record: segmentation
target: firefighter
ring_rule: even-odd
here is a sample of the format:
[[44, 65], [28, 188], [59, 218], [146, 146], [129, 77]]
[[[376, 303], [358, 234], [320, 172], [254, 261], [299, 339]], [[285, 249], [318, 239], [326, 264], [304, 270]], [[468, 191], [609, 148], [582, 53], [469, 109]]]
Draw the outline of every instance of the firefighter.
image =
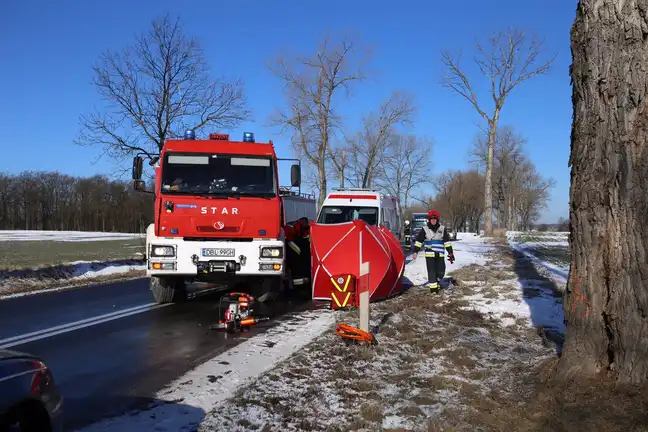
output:
[[307, 218], [302, 218], [296, 221], [290, 222], [284, 227], [286, 237], [287, 249], [286, 261], [290, 270], [291, 278], [291, 287], [303, 293], [308, 291], [308, 287], [310, 283], [310, 230], [309, 222]]
[[411, 229], [410, 222], [409, 220], [405, 220], [404, 225], [404, 230], [405, 244], [408, 249], [410, 247], [411, 239]]
[[449, 235], [444, 225], [440, 225], [439, 214], [436, 210], [430, 210], [428, 214], [428, 223], [419, 231], [415, 241], [413, 259], [416, 260], [419, 251], [424, 248], [428, 278], [427, 286], [431, 293], [438, 293], [440, 288], [440, 281], [444, 277], [446, 268], [444, 257], [447, 249], [448, 259], [452, 265], [455, 259]]

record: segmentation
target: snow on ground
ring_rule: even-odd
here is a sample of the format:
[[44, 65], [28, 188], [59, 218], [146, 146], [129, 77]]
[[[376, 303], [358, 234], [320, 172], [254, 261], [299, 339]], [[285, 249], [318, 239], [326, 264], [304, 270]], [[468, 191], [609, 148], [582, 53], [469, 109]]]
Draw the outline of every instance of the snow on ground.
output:
[[[555, 349], [544, 334], [542, 341], [537, 335], [533, 316], [538, 313], [546, 314], [539, 320], [557, 326], [559, 306], [541, 280], [527, 282], [504, 245], [497, 246], [480, 237], [464, 233], [454, 245], [457, 261], [447, 267], [458, 280], [458, 285], [440, 295], [433, 295], [418, 285], [426, 281], [424, 257], [407, 264], [405, 276], [416, 284], [403, 295], [371, 306], [372, 326], [378, 326], [377, 346], [345, 345], [332, 328], [285, 362], [278, 365], [247, 387], [240, 389], [234, 397], [216, 405], [201, 426], [200, 431], [223, 430], [232, 431], [265, 430], [298, 431], [307, 430], [437, 430], [444, 428], [490, 425], [504, 429], [510, 426], [511, 418], [497, 414], [502, 407], [517, 406], [525, 395], [531, 393], [527, 378], [539, 363], [555, 354]], [[336, 322], [356, 323], [357, 312], [337, 312]]]
[[315, 430], [443, 430], [472, 425], [474, 429], [505, 430], [513, 423], [525, 430], [539, 430], [536, 419], [524, 408], [525, 397], [532, 394], [538, 364], [555, 355], [562, 328], [562, 309], [553, 282], [539, 274], [532, 260], [516, 260], [516, 253], [503, 244], [471, 234], [461, 234], [454, 245], [457, 262], [446, 267], [457, 283], [436, 296], [419, 286], [426, 281], [424, 257], [407, 262], [405, 277], [416, 284], [401, 296], [371, 305], [371, 321], [378, 342], [376, 346], [347, 345], [335, 333], [333, 323], [342, 321], [357, 326], [357, 311], [314, 311], [297, 314], [263, 334], [252, 337], [234, 348], [202, 364], [155, 395], [148, 409], [105, 420], [85, 428], [84, 432], [153, 430], [158, 431], [232, 431], [271, 430], [292, 431]]
[[[330, 310], [317, 310], [294, 314], [276, 326], [264, 333], [250, 338], [222, 354], [217, 356], [197, 367], [158, 392], [149, 408], [141, 411], [129, 413], [123, 416], [102, 421], [79, 430], [85, 432], [119, 431], [124, 432], [161, 431], [194, 431], [207, 412], [217, 404], [234, 395], [236, 389], [247, 384], [310, 342], [331, 326], [333, 315]], [[213, 430], [228, 430], [221, 428], [217, 428]]]
[[49, 268], [34, 270], [23, 270], [15, 276], [16, 271], [6, 272], [7, 276], [0, 272], [0, 299], [29, 295], [46, 292], [59, 291], [72, 288], [90, 282], [106, 279], [114, 279], [120, 276], [128, 277], [128, 275], [141, 276], [146, 269], [146, 262], [131, 260], [121, 260], [112, 262], [94, 261], [96, 262], [77, 261], [55, 268]]
[[49, 231], [27, 230], [0, 230], [0, 241], [57, 241], [74, 242], [97, 241], [120, 240], [127, 240], [140, 238], [144, 238], [146, 234], [134, 233], [91, 232], [73, 231]]
[[569, 246], [568, 237], [569, 233], [565, 232], [533, 232], [529, 233], [512, 231], [507, 231], [507, 239], [510, 247], [522, 254], [536, 265], [543, 275], [550, 278], [560, 285], [566, 285], [569, 272]]
[[[447, 273], [457, 270], [465, 266], [473, 264], [482, 265], [486, 263], [486, 259], [485, 254], [491, 250], [493, 246], [487, 240], [472, 233], [457, 233], [457, 242], [453, 242], [453, 250], [456, 260], [453, 264], [446, 262], [446, 267]], [[422, 253], [417, 256], [416, 264], [411, 265], [412, 261], [411, 255], [407, 257], [406, 262], [407, 265], [404, 276], [410, 280], [413, 285], [420, 285], [427, 282], [427, 272], [425, 262], [424, 254]]]

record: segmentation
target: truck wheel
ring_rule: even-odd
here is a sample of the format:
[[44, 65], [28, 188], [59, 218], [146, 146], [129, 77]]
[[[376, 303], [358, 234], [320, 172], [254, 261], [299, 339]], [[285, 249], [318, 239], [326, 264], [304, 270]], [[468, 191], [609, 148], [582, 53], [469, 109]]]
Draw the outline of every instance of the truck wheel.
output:
[[159, 277], [152, 276], [150, 279], [150, 288], [156, 303], [161, 304], [179, 302], [186, 300], [187, 294], [184, 280], [181, 278], [165, 276]]
[[264, 302], [278, 298], [280, 296], [283, 282], [281, 277], [265, 277], [260, 280], [255, 286], [255, 296], [260, 303], [264, 303]]

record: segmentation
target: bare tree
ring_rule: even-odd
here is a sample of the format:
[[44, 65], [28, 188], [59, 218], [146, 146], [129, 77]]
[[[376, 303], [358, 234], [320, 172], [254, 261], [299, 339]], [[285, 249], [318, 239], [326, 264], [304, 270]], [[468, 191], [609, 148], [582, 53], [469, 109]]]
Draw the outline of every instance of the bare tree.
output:
[[344, 147], [337, 147], [333, 149], [333, 160], [336, 161], [334, 168], [338, 177], [341, 189], [345, 187], [345, 177], [347, 174], [347, 170], [349, 166], [349, 160], [348, 149]]
[[441, 174], [435, 183], [437, 194], [434, 199], [433, 204], [440, 213], [446, 225], [450, 228], [457, 230], [464, 230], [467, 225], [476, 231], [484, 208], [481, 198], [483, 193], [484, 183], [484, 176], [475, 170], [465, 171], [456, 170], [458, 171], [449, 171]]
[[[516, 179], [520, 174], [519, 170], [520, 164], [527, 160], [523, 147], [527, 140], [508, 126], [498, 127], [495, 137], [495, 145], [493, 155], [493, 161], [491, 185], [492, 189], [492, 208], [497, 214], [497, 222], [500, 228], [506, 228], [512, 230], [516, 230], [517, 220], [515, 212], [517, 197], [514, 192], [517, 188]], [[489, 151], [488, 134], [478, 133], [471, 154], [475, 158], [474, 162], [485, 171], [488, 165], [488, 157]]]
[[442, 61], [447, 69], [447, 73], [441, 80], [442, 85], [454, 91], [467, 100], [487, 124], [488, 148], [484, 195], [485, 209], [484, 231], [486, 235], [492, 235], [492, 186], [493, 158], [497, 128], [505, 101], [515, 87], [524, 82], [536, 76], [545, 74], [549, 71], [555, 56], [544, 62], [539, 61], [542, 46], [541, 42], [533, 38], [529, 41], [524, 30], [512, 27], [505, 31], [499, 32], [489, 37], [487, 47], [477, 42], [476, 47], [478, 55], [474, 60], [484, 77], [488, 79], [493, 106], [489, 109], [480, 101], [469, 79], [460, 66], [460, 55], [456, 59], [448, 52], [442, 53]]
[[95, 77], [93, 82], [99, 93], [107, 103], [105, 109], [80, 118], [81, 131], [76, 143], [85, 146], [99, 146], [103, 148], [103, 153], [117, 159], [123, 158], [135, 152], [142, 152], [150, 156], [159, 153], [166, 139], [177, 137], [186, 129], [200, 130], [206, 127], [222, 130], [228, 130], [237, 126], [249, 117], [243, 83], [239, 78], [229, 81], [224, 78], [215, 79], [211, 77], [203, 51], [197, 40], [186, 36], [178, 20], [172, 21], [167, 15], [153, 21], [150, 32], [137, 36], [134, 44], [124, 49], [121, 53], [105, 52], [93, 67]]
[[571, 264], [564, 304], [567, 327], [562, 355], [557, 366], [556, 379], [561, 381], [581, 375], [592, 376], [604, 373], [615, 378], [621, 383], [645, 384], [648, 379], [648, 328], [645, 321], [648, 308], [648, 279], [646, 272], [648, 241], [648, 227], [646, 223], [648, 179], [646, 156], [648, 149], [648, 107], [646, 103], [647, 74], [631, 72], [648, 69], [648, 54], [645, 48], [645, 4], [641, 2], [622, 2], [614, 0], [579, 0], [571, 34], [572, 63], [571, 67], [573, 114], [570, 163], [571, 169], [570, 210], [571, 234]]
[[413, 136], [392, 135], [390, 138], [389, 153], [383, 157], [378, 178], [378, 185], [397, 198], [401, 211], [401, 219], [404, 220], [406, 210], [409, 206], [412, 193], [420, 187], [431, 182], [431, 156], [433, 144], [431, 140]]
[[[509, 126], [498, 127], [496, 135], [493, 161], [492, 182], [492, 207], [496, 212], [499, 227], [517, 231], [521, 226], [525, 229], [530, 229], [533, 224], [540, 216], [540, 212], [547, 204], [550, 190], [555, 184], [554, 179], [544, 179], [537, 171], [535, 166], [525, 153], [524, 146], [526, 139]], [[476, 158], [473, 162], [483, 168], [487, 166], [488, 148], [487, 137], [478, 133], [471, 155]]]
[[534, 165], [529, 161], [524, 161], [518, 169], [511, 186], [511, 193], [514, 199], [508, 201], [514, 203], [514, 207], [510, 208], [513, 215], [509, 229], [514, 230], [530, 230], [535, 222], [542, 216], [541, 211], [545, 209], [549, 200], [549, 190], [555, 186], [555, 181], [551, 178], [545, 179], [537, 172]]
[[332, 160], [339, 172], [343, 168], [334, 158], [332, 141], [342, 122], [336, 108], [340, 91], [349, 92], [353, 84], [365, 80], [365, 62], [369, 57], [361, 53], [355, 43], [344, 37], [335, 44], [328, 35], [323, 40], [316, 54], [308, 57], [297, 56], [292, 62], [280, 57], [271, 69], [285, 85], [287, 106], [271, 118], [272, 123], [292, 132], [294, 146], [298, 153], [304, 156], [316, 168], [318, 177], [319, 205], [323, 204], [327, 191], [327, 161]]
[[130, 183], [111, 180], [104, 176], [95, 176], [88, 178], [73, 177], [56, 172], [36, 172], [26, 171], [16, 175], [12, 175], [0, 173], [0, 229], [99, 231], [134, 232], [142, 232], [153, 220], [153, 204], [151, 195], [141, 194], [133, 190]]
[[[412, 124], [412, 119], [416, 111], [412, 96], [406, 93], [394, 92], [387, 100], [382, 103], [377, 112], [371, 113], [363, 118], [363, 130], [350, 139], [347, 152], [350, 166], [350, 171], [357, 182], [356, 186], [364, 188], [372, 187], [381, 173], [379, 168], [385, 160], [390, 144], [400, 141], [398, 136], [392, 140], [392, 136], [396, 133], [395, 126], [407, 126]], [[334, 162], [335, 168], [343, 168], [339, 162]]]

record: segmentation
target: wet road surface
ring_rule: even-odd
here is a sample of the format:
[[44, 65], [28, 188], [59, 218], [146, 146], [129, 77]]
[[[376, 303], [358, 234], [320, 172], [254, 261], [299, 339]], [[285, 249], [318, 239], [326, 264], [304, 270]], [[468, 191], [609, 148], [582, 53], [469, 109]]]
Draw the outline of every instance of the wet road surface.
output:
[[[222, 293], [213, 292], [198, 296], [185, 303], [150, 307], [152, 301], [147, 278], [127, 282], [0, 300], [0, 346], [13, 345], [8, 348], [40, 355], [52, 369], [64, 400], [65, 430], [71, 430], [104, 418], [142, 407], [154, 401], [149, 397], [170, 382], [201, 363], [275, 324], [277, 320], [261, 323], [243, 337], [234, 337], [218, 331], [209, 330], [209, 325], [218, 321], [218, 301]], [[260, 314], [279, 316], [288, 311], [298, 311], [312, 308], [311, 301], [294, 301], [267, 306]], [[107, 321], [93, 324], [93, 317], [130, 309], [135, 313], [127, 316], [108, 316]], [[59, 328], [59, 334], [40, 334], [44, 329]], [[62, 326], [73, 322], [82, 322], [71, 329]], [[18, 336], [35, 332], [36, 336], [24, 338]]]

